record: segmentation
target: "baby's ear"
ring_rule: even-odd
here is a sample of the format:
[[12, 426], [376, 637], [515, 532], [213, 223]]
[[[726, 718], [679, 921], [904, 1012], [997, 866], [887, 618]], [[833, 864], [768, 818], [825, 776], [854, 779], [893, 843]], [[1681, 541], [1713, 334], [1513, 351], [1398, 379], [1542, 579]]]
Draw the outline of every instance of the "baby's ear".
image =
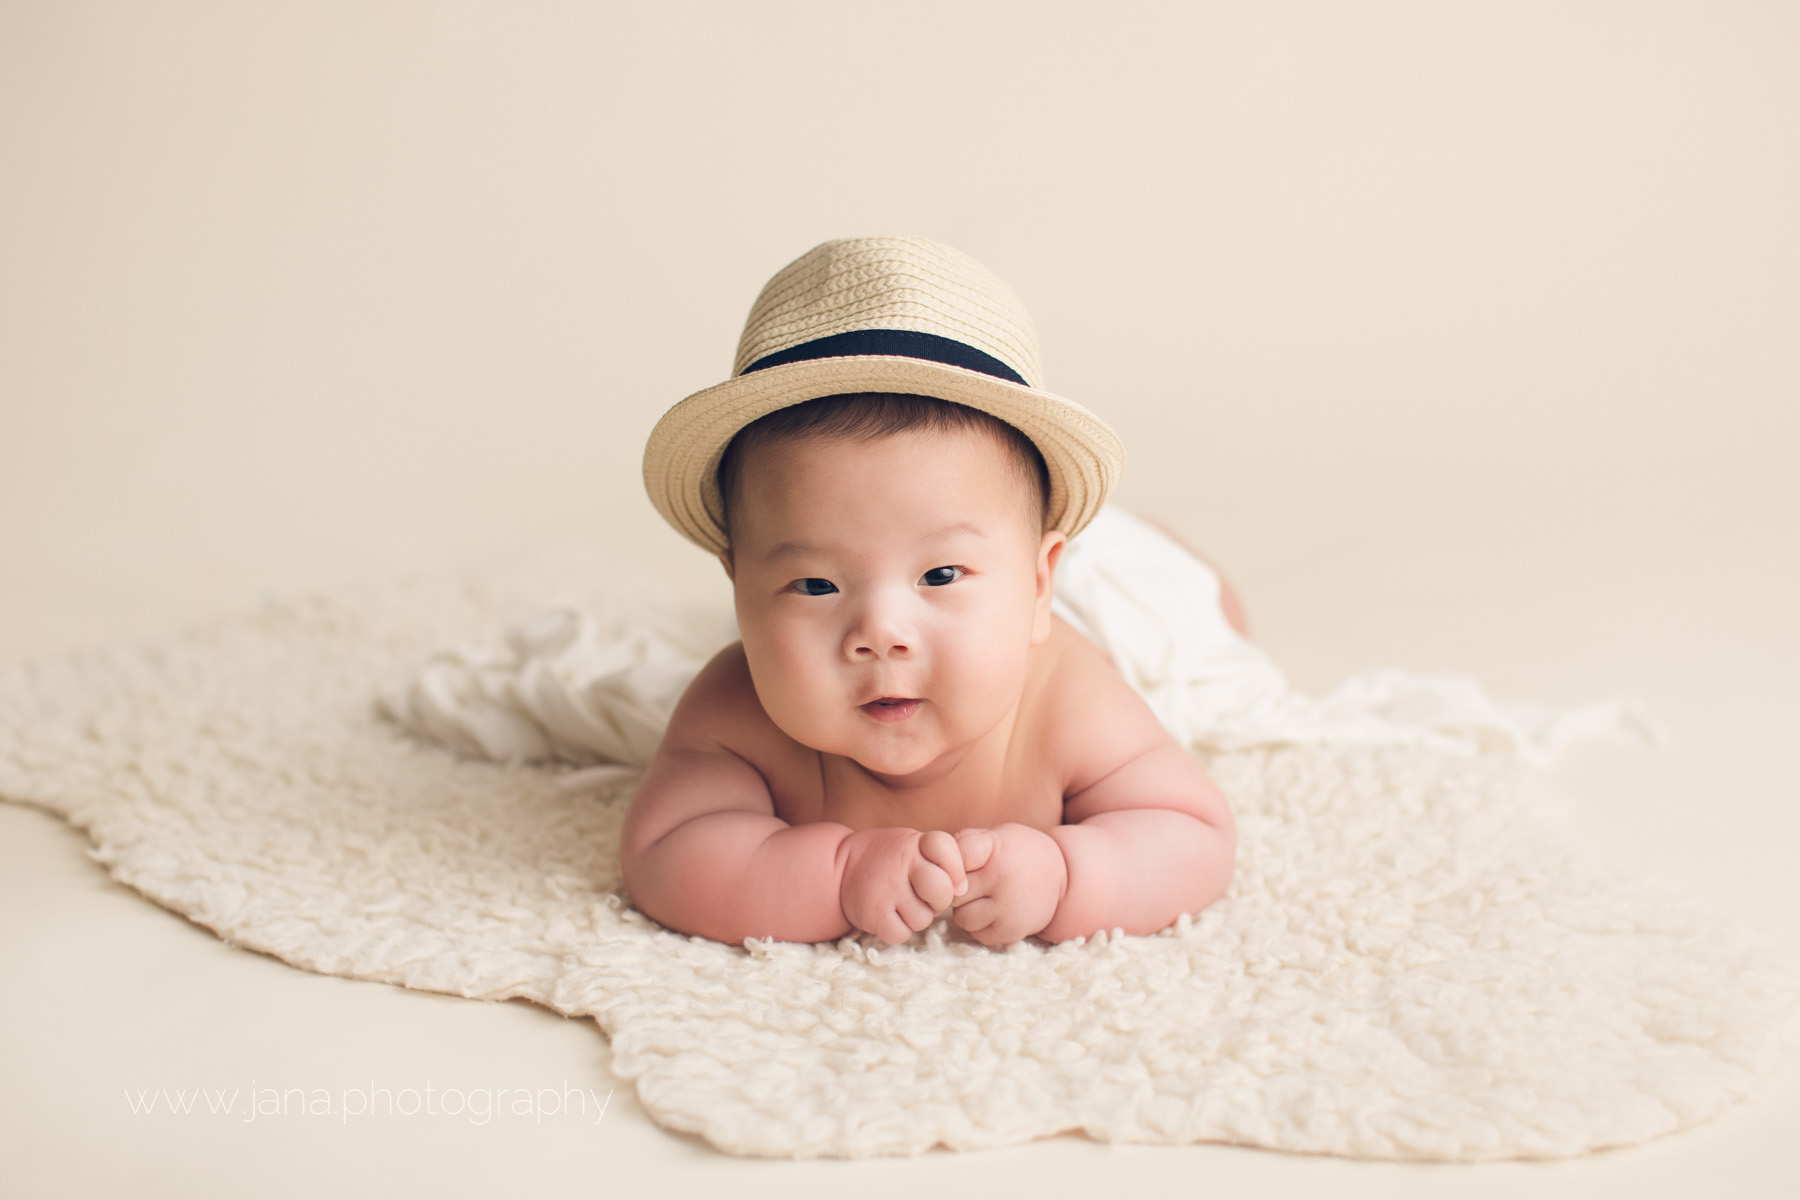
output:
[[1037, 563], [1037, 583], [1039, 598], [1046, 601], [1053, 589], [1055, 571], [1067, 542], [1067, 536], [1059, 530], [1049, 530], [1042, 535]]
[[1048, 639], [1051, 629], [1051, 607], [1054, 591], [1054, 573], [1068, 539], [1061, 531], [1051, 530], [1043, 533], [1037, 561], [1035, 607], [1032, 634], [1032, 645], [1041, 644]]
[[720, 562], [729, 579], [735, 582], [735, 572], [734, 561], [731, 548], [727, 547], [718, 556]]

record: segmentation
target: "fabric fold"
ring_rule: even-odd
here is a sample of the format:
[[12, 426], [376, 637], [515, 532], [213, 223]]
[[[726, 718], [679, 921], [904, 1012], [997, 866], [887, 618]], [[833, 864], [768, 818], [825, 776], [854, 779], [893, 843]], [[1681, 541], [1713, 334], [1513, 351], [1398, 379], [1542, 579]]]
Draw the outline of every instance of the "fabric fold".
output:
[[[1235, 632], [1223, 613], [1219, 574], [1162, 531], [1117, 506], [1107, 506], [1066, 550], [1058, 569], [1054, 611], [1105, 652], [1179, 742], [1192, 748], [1224, 750], [1287, 745], [1412, 745], [1469, 753], [1505, 751], [1542, 766], [1573, 739], [1609, 736], [1661, 741], [1661, 727], [1642, 703], [1623, 697], [1568, 710], [1497, 702], [1467, 675], [1380, 669], [1357, 674], [1321, 698], [1296, 691], [1265, 651]], [[409, 681], [387, 688], [380, 701], [388, 715], [411, 732], [463, 754], [500, 761], [560, 760], [580, 764], [647, 764], [683, 690], [712, 654], [736, 636], [730, 616], [680, 618], [644, 613], [603, 624], [579, 609], [562, 604], [503, 629], [498, 645], [440, 648]]]

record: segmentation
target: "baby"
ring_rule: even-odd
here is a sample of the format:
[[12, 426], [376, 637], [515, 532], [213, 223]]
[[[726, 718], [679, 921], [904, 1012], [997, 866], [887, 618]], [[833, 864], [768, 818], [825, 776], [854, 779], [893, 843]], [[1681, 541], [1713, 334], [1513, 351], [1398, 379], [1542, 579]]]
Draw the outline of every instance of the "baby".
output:
[[624, 821], [621, 862], [633, 904], [669, 928], [735, 944], [747, 937], [820, 942], [860, 930], [899, 943], [947, 912], [976, 941], [998, 947], [1031, 935], [1052, 942], [1116, 928], [1148, 935], [1215, 901], [1231, 879], [1235, 845], [1234, 821], [1217, 787], [1092, 643], [1051, 612], [1055, 571], [1067, 538], [1093, 517], [1121, 462], [1116, 439], [1092, 414], [1035, 386], [1036, 350], [1018, 300], [972, 259], [920, 239], [858, 239], [821, 246], [772, 279], [750, 315], [734, 380], [685, 400], [661, 421], [646, 453], [646, 481], [656, 505], [685, 535], [717, 552], [733, 585], [741, 641], [718, 653], [686, 690]]

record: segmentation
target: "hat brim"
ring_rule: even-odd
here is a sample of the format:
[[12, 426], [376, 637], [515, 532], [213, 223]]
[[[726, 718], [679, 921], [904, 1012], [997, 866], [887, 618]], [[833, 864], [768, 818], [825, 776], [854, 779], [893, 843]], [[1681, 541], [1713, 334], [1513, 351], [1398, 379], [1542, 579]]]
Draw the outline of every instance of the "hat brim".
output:
[[1047, 392], [959, 367], [901, 356], [854, 356], [794, 362], [748, 373], [691, 395], [670, 409], [653, 429], [646, 446], [643, 469], [646, 489], [657, 510], [686, 538], [717, 554], [728, 548], [716, 478], [718, 464], [732, 437], [748, 424], [776, 410], [813, 399], [855, 392], [886, 392], [929, 396], [979, 409], [1021, 430], [1039, 449], [1047, 464], [1050, 486], [1048, 517], [1050, 526], [1072, 537], [1094, 518], [1123, 468], [1124, 447], [1112, 430], [1081, 405]]

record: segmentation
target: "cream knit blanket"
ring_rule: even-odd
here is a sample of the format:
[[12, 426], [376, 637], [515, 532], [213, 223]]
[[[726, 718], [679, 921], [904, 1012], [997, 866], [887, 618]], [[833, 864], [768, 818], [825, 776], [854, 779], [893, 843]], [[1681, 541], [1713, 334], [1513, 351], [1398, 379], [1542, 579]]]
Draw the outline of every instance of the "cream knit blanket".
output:
[[1513, 755], [1457, 755], [1408, 745], [1253, 747], [1213, 753], [1209, 763], [1240, 816], [1240, 869], [1226, 899], [1162, 935], [987, 951], [944, 922], [892, 950], [853, 937], [836, 944], [725, 946], [661, 931], [618, 895], [617, 833], [634, 773], [474, 762], [407, 736], [375, 701], [444, 645], [477, 642], [552, 603], [594, 615], [602, 628], [654, 595], [600, 562], [575, 556], [334, 595], [276, 601], [158, 644], [102, 648], [0, 669], [0, 796], [49, 808], [85, 830], [113, 876], [225, 937], [307, 969], [486, 999], [522, 997], [598, 1023], [612, 1041], [613, 1066], [658, 1121], [736, 1153], [771, 1156], [862, 1156], [1001, 1146], [1077, 1128], [1100, 1140], [1212, 1141], [1363, 1157], [1462, 1160], [1570, 1155], [1686, 1129], [1748, 1096], [1775, 1069], [1796, 1000], [1795, 976], [1728, 921], [1642, 890], [1579, 857], [1524, 797]]

